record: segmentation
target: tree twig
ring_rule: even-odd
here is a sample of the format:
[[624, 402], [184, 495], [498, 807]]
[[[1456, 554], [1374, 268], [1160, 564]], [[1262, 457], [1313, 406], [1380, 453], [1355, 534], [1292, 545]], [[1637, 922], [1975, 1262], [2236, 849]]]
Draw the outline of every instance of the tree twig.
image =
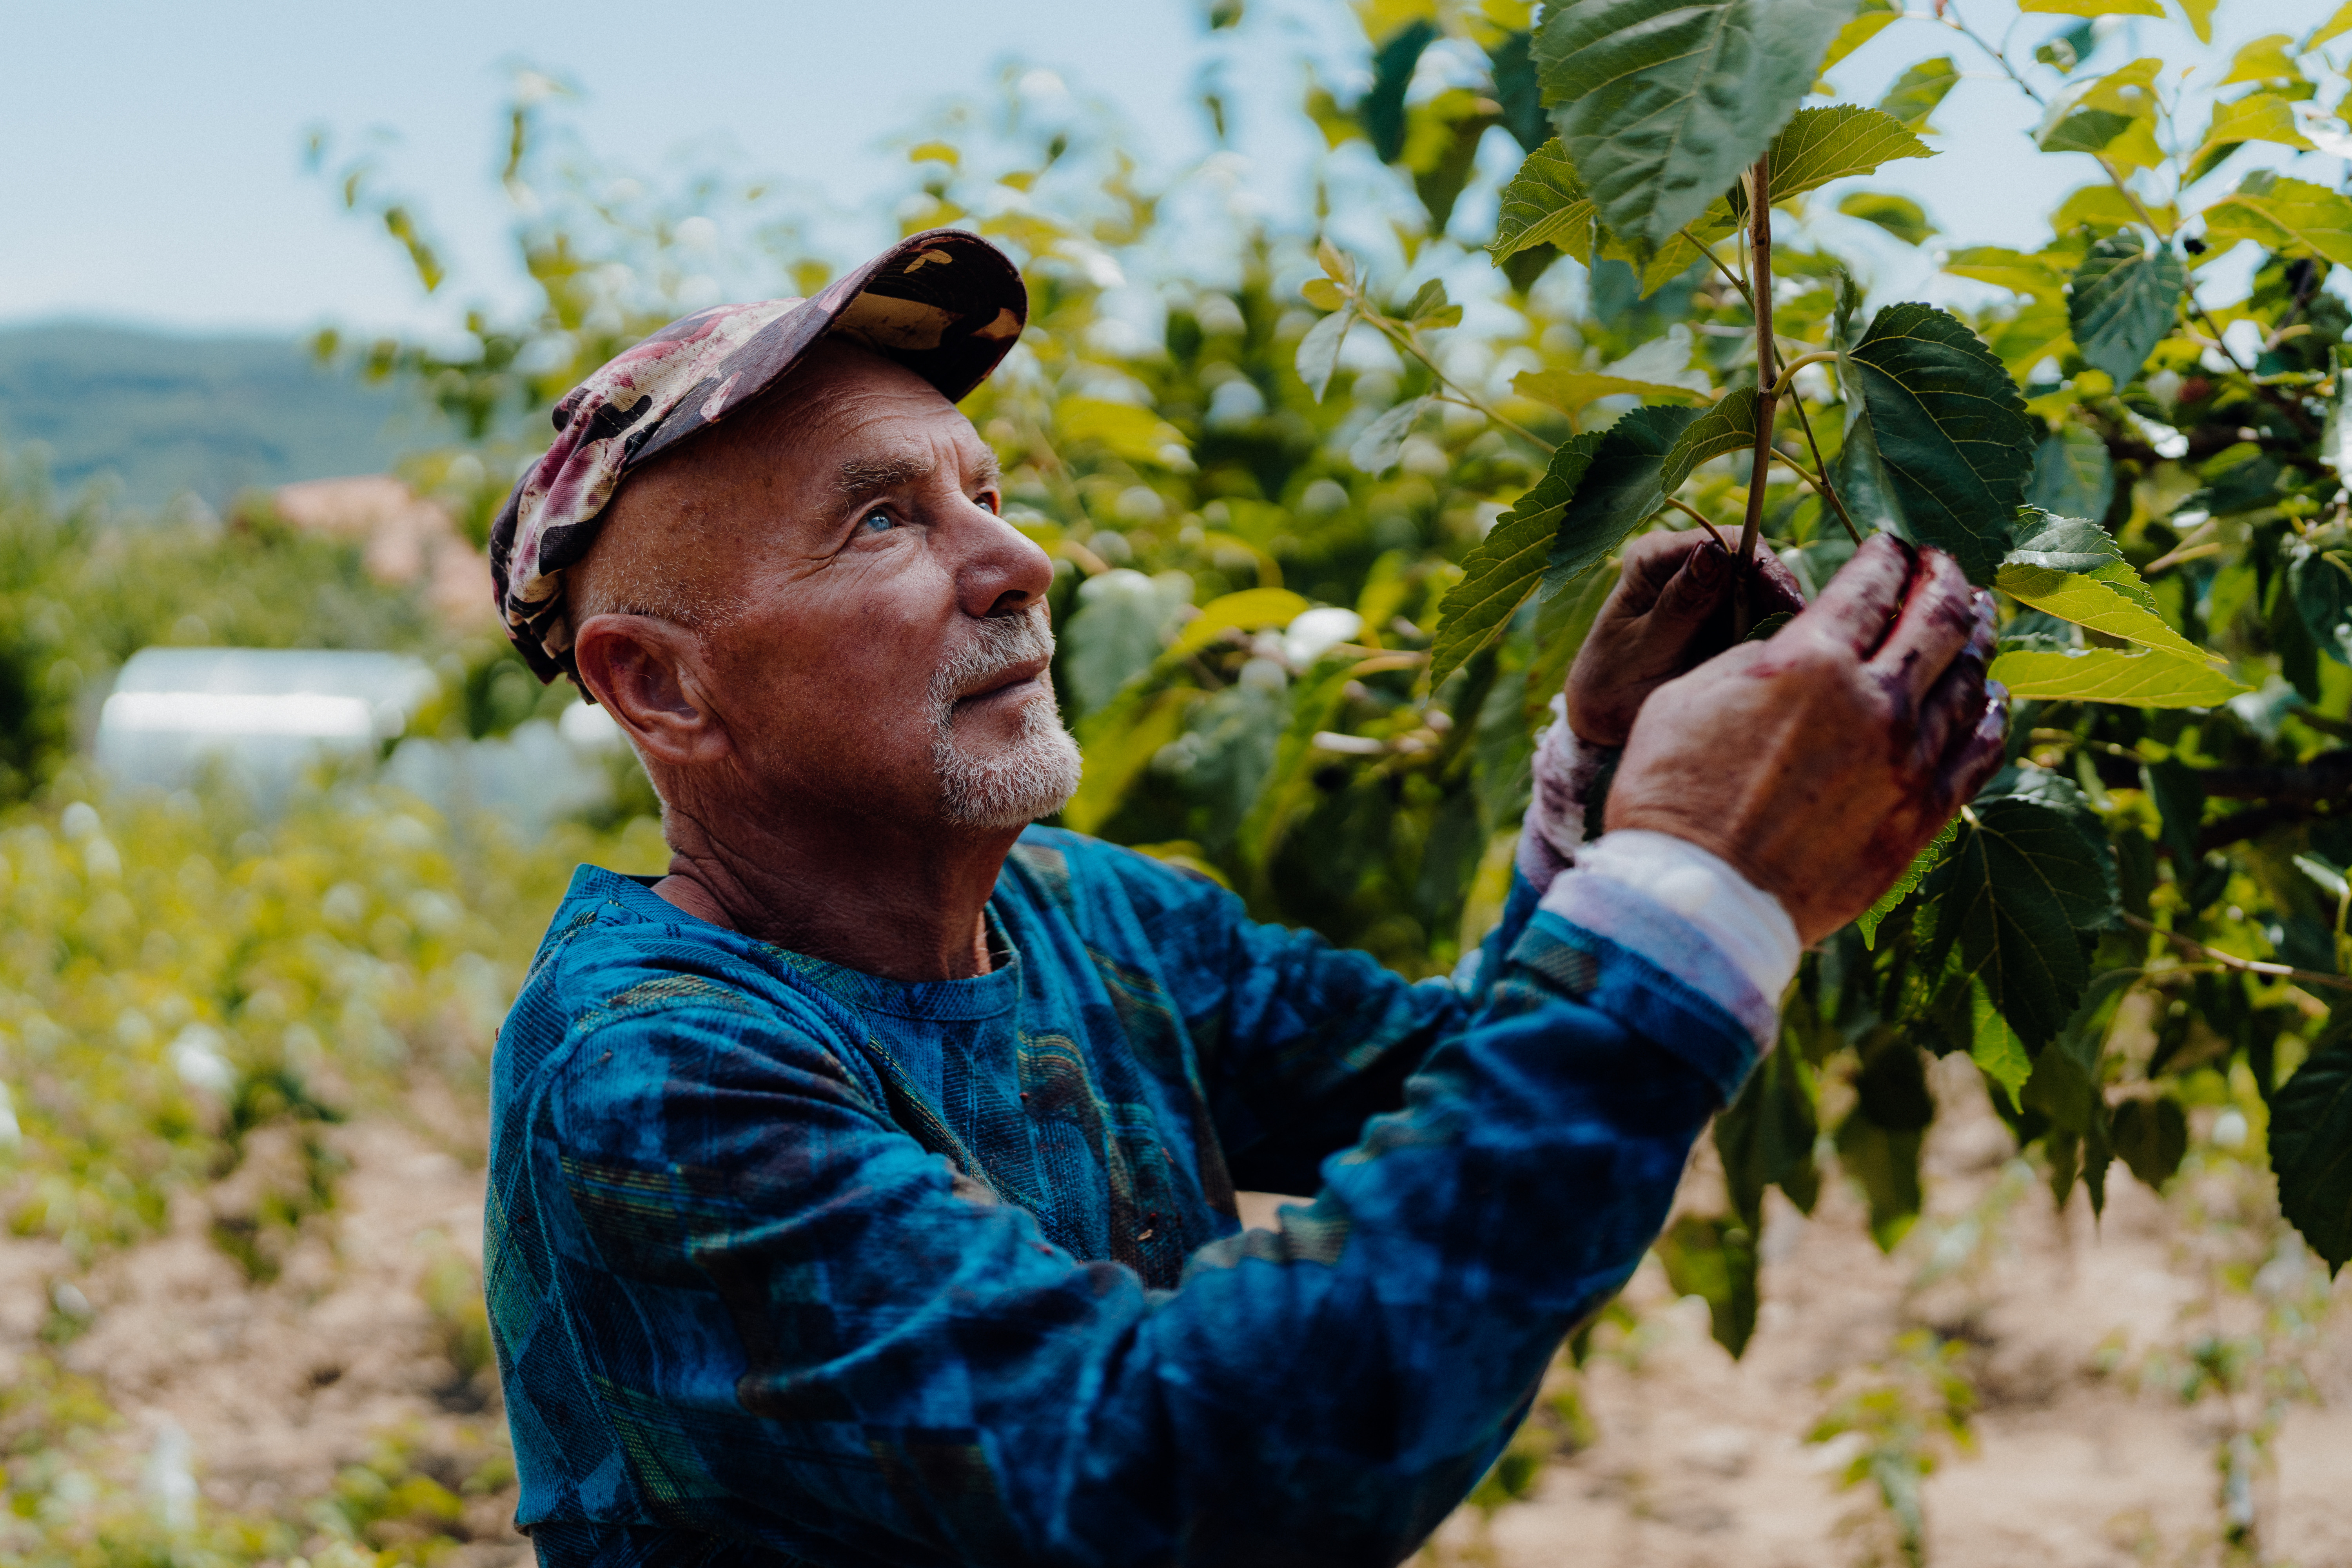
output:
[[2247, 959], [2212, 949], [2191, 939], [2163, 929], [2142, 918], [2126, 912], [2122, 917], [2127, 924], [2148, 934], [2159, 936], [2190, 956], [2245, 973], [2271, 978], [2290, 980], [2299, 984], [2352, 992], [2352, 978], [2301, 969], [2283, 964]]
[[1676, 509], [1695, 520], [1727, 554], [1730, 554], [1730, 547], [1725, 543], [1715, 524], [1710, 520], [1692, 507], [1673, 497], [1665, 497], [1664, 505]]
[[1815, 487], [1833, 509], [1853, 542], [1860, 545], [1862, 538], [1837, 492], [1827, 481], [1827, 467], [1814, 436], [1808, 412], [1801, 396], [1792, 396], [1791, 400], [1820, 476]]
[[1549, 451], [1552, 446], [1513, 420], [1507, 417], [1451, 379], [1407, 332], [1401, 331], [1384, 316], [1359, 310], [1359, 315], [1403, 351], [1423, 363], [1441, 387], [1454, 394], [1451, 399], [1481, 414], [1494, 423], [1543, 450]]
[[1679, 232], [1685, 237], [1690, 240], [1753, 307], [1753, 297], [1747, 281], [1741, 278], [1714, 252], [1711, 246], [1700, 240], [1685, 224]]
[[[1758, 391], [1756, 412], [1757, 429], [1748, 496], [1737, 558], [1743, 566], [1752, 558], [1760, 527], [1772, 451], [1771, 432], [1776, 408], [1775, 342], [1772, 329], [1771, 227], [1769, 153], [1759, 157], [1752, 169], [1749, 192], [1749, 247], [1753, 290], [1750, 298], [1755, 320]], [[1743, 626], [1735, 628], [1737, 634], [1745, 634]], [[1744, 573], [1735, 584], [1745, 583]]]

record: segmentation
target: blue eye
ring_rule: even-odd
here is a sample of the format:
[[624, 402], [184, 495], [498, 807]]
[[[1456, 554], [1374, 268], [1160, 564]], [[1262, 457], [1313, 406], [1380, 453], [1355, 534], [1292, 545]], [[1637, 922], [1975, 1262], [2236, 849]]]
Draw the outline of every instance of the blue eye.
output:
[[886, 510], [877, 508], [866, 515], [862, 520], [861, 526], [867, 531], [877, 532], [884, 531], [896, 525], [896, 519]]

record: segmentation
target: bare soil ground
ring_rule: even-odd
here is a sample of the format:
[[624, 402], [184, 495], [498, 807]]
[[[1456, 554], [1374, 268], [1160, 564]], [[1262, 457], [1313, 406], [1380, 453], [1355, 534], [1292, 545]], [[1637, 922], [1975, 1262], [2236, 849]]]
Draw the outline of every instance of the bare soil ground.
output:
[[[1810, 1220], [1775, 1199], [1764, 1243], [1764, 1304], [1754, 1342], [1737, 1363], [1709, 1339], [1701, 1303], [1676, 1300], [1652, 1262], [1627, 1293], [1638, 1322], [1603, 1331], [1578, 1381], [1594, 1440], [1548, 1462], [1526, 1500], [1455, 1517], [1425, 1555], [1433, 1563], [1542, 1568], [1569, 1563], [1758, 1568], [1872, 1561], [1892, 1551], [1872, 1489], [1840, 1487], [1856, 1440], [1805, 1441], [1830, 1401], [1909, 1329], [1925, 1326], [1966, 1347], [1957, 1364], [1975, 1391], [1974, 1452], [1952, 1454], [1924, 1486], [1929, 1561], [1947, 1565], [2200, 1563], [2221, 1561], [2216, 1452], [2258, 1413], [2259, 1399], [2182, 1401], [2147, 1384], [2201, 1333], [2242, 1334], [2262, 1327], [2262, 1303], [2181, 1218], [2191, 1201], [2230, 1222], [2246, 1179], [2210, 1171], [2162, 1200], [2116, 1169], [2105, 1219], [2095, 1225], [2080, 1192], [2063, 1217], [2008, 1155], [2007, 1136], [1989, 1114], [1946, 1118], [1929, 1149], [1930, 1216], [1891, 1258], [1870, 1243], [1856, 1200], [1832, 1180]], [[111, 1436], [117, 1471], [156, 1477], [179, 1454], [205, 1500], [222, 1510], [297, 1512], [392, 1443], [407, 1467], [465, 1498], [456, 1568], [527, 1563], [530, 1547], [508, 1525], [514, 1494], [495, 1468], [504, 1435], [490, 1377], [462, 1378], [429, 1280], [454, 1255], [478, 1265], [482, 1172], [462, 1145], [440, 1137], [456, 1108], [425, 1101], [404, 1118], [362, 1120], [331, 1134], [350, 1165], [336, 1211], [311, 1223], [276, 1281], [257, 1288], [208, 1236], [215, 1198], [184, 1199], [168, 1234], [79, 1277], [93, 1315], [62, 1352], [126, 1417]], [[2263, 1561], [2352, 1564], [2352, 1286], [2338, 1285], [2327, 1313], [2273, 1359], [2318, 1403], [2293, 1403], [2255, 1487]], [[54, 1319], [51, 1282], [72, 1273], [52, 1247], [17, 1239], [0, 1243], [0, 1379]], [[1714, 1176], [1701, 1158], [1685, 1201], [1709, 1208]], [[1974, 1088], [1938, 1078], [1954, 1107]]]

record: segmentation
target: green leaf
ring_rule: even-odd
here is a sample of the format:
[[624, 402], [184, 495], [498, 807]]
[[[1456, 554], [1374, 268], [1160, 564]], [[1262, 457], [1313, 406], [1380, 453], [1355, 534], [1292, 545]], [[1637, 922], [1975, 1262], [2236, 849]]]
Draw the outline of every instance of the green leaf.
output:
[[1752, 1235], [1734, 1219], [1685, 1215], [1660, 1236], [1654, 1247], [1677, 1296], [1700, 1296], [1709, 1306], [1712, 1336], [1737, 1358], [1753, 1335], [1758, 1308], [1757, 1261]]
[[2352, 266], [2352, 199], [2319, 185], [2260, 169], [2248, 173], [2232, 194], [2205, 208], [2206, 242], [2218, 251], [2247, 239], [2288, 256], [2316, 256], [2335, 263]]
[[1698, 465], [1717, 456], [1752, 448], [1756, 439], [1757, 390], [1751, 386], [1736, 389], [1705, 410], [1684, 428], [1668, 452], [1658, 479], [1663, 496], [1676, 491]]
[[1951, 315], [1925, 304], [1898, 304], [1879, 310], [1864, 339], [1841, 360], [1842, 381], [1851, 395], [1857, 391], [1865, 417], [1848, 433], [1849, 480], [1863, 480], [1845, 500], [1859, 519], [1951, 552], [1973, 583], [1990, 583], [2008, 544], [2011, 528], [2031, 466], [2036, 430], [2010, 376], [1982, 341]]
[[2173, 329], [2179, 306], [2187, 290], [2187, 270], [2167, 245], [2143, 252], [2137, 233], [2127, 230], [2098, 240], [2074, 276], [2069, 301], [2071, 332], [2085, 361], [2110, 376], [2118, 391], [2136, 380], [2152, 350]]
[[1321, 319], [1303, 336], [1296, 353], [1296, 372], [1318, 402], [1322, 400], [1337, 365], [1345, 335], [1354, 317], [1352, 310], [1340, 310]]
[[2352, 543], [2344, 541], [2324, 549], [2298, 542], [2289, 559], [2288, 577], [2295, 609], [2314, 645], [2338, 663], [2352, 663]]
[[1960, 79], [1953, 59], [1948, 55], [1911, 65], [1892, 85], [1875, 106], [1915, 132], [1925, 133], [1932, 130], [1927, 121], [1934, 111]]
[[1894, 0], [1863, 0], [1856, 15], [1838, 31], [1826, 52], [1820, 69], [1825, 73], [1885, 28], [1903, 17], [1903, 8]]
[[1373, 80], [1356, 113], [1381, 163], [1395, 163], [1403, 152], [1406, 133], [1405, 95], [1422, 55], [1440, 36], [1437, 26], [1426, 18], [1414, 18], [1380, 44], [1373, 56]]
[[1486, 247], [1496, 266], [1521, 251], [1549, 243], [1588, 266], [1592, 257], [1592, 225], [1597, 210], [1556, 137], [1528, 155], [1515, 177], [1502, 189], [1496, 238]]
[[2275, 94], [2256, 92], [2231, 102], [2215, 102], [2206, 136], [2190, 159], [2200, 176], [2238, 145], [2252, 141], [2269, 142], [2305, 151], [2314, 150], [2314, 145], [2297, 128], [2290, 100]]
[[2111, 584], [2087, 575], [2011, 561], [2003, 563], [1996, 578], [1996, 586], [2014, 598], [2061, 619], [2201, 665], [2210, 656], [2172, 628], [2161, 616]]
[[1819, 1176], [1812, 1153], [1819, 1135], [1815, 1100], [1799, 1047], [1791, 1040], [1763, 1058], [1736, 1100], [1716, 1119], [1714, 1133], [1732, 1207], [1752, 1234], [1761, 1234], [1761, 1205], [1765, 1188], [1778, 1184], [1801, 1211], [1810, 1213], [1818, 1195]]
[[1918, 1162], [1926, 1128], [1934, 1121], [1935, 1104], [1925, 1076], [1923, 1053], [1904, 1039], [1883, 1044], [1865, 1062], [1855, 1079], [1856, 1103], [1836, 1133], [1835, 1146], [1845, 1173], [1861, 1185], [1869, 1203], [1871, 1232], [1882, 1250], [1891, 1251], [1916, 1220], [1923, 1201]]
[[1377, 476], [1399, 461], [1404, 442], [1420, 416], [1437, 403], [1433, 396], [1425, 395], [1404, 402], [1384, 412], [1356, 437], [1349, 448], [1350, 462], [1362, 473]]
[[1918, 246], [1939, 232], [1928, 222], [1920, 205], [1906, 197], [1880, 193], [1860, 192], [1843, 198], [1836, 208], [1841, 214], [1874, 224], [1907, 245]]
[[1195, 653], [1213, 643], [1226, 629], [1255, 630], [1283, 626], [1310, 607], [1306, 598], [1286, 589], [1261, 587], [1222, 595], [1202, 606], [1199, 616], [1184, 625], [1171, 650], [1180, 655]]
[[1612, 232], [1653, 250], [1701, 214], [1763, 152], [1812, 85], [1828, 47], [1856, 10], [1854, 0], [1570, 0], [1546, 8], [1534, 49], [1540, 79], [1560, 139]]
[[1865, 948], [1874, 948], [1874, 934], [1880, 924], [1941, 860], [1958, 832], [1960, 820], [1956, 816], [1946, 824], [1932, 841], [1918, 854], [1889, 889], [1867, 910], [1854, 922], [1862, 933]]
[[2108, 110], [2079, 110], [2057, 119], [2037, 135], [2037, 146], [2045, 153], [2083, 152], [2095, 154], [2103, 152], [2137, 122], [2137, 117]]
[[1181, 737], [1186, 718], [1202, 694], [1189, 687], [1161, 690], [1145, 701], [1131, 693], [1081, 729], [1083, 766], [1080, 785], [1060, 812], [1060, 824], [1080, 833], [1094, 833], [1116, 813], [1129, 791], [1160, 749]]
[[1086, 580], [1076, 589], [1077, 608], [1060, 632], [1066, 649], [1061, 664], [1076, 716], [1081, 716], [1105, 707], [1127, 682], [1150, 668], [1173, 632], [1177, 616], [1192, 601], [1192, 580], [1181, 573], [1169, 573], [1156, 578], [1120, 567]]
[[2187, 1120], [2179, 1102], [2167, 1095], [2153, 1098], [2126, 1100], [2114, 1108], [2111, 1118], [2111, 1136], [2116, 1152], [2137, 1179], [2152, 1189], [2160, 1190], [2178, 1170], [2188, 1150]]
[[2103, 843], [2059, 811], [2038, 801], [2011, 796], [1979, 802], [1925, 888], [1933, 909], [1933, 935], [1921, 962], [1929, 972], [1939, 971], [1956, 945], [1966, 971], [1982, 980], [1991, 1001], [2031, 1049], [2054, 1037], [2074, 1010], [2089, 976], [2076, 930], [2086, 918], [2111, 911], [2115, 887], [2111, 858]]
[[2317, 26], [2300, 47], [2298, 53], [2307, 53], [2347, 32], [2352, 32], [2352, 0], [2348, 0], [2328, 20]]
[[2060, 300], [2067, 279], [2046, 257], [1998, 247], [1970, 247], [1952, 252], [1944, 268], [1952, 275], [1981, 281], [2036, 299]]
[[2117, 968], [2104, 972], [2089, 982], [2076, 1008], [2050, 1045], [2036, 1054], [2032, 1073], [2020, 1097], [2022, 1106], [2046, 1118], [2050, 1126], [2042, 1139], [2051, 1167], [2051, 1186], [2055, 1201], [2064, 1205], [2079, 1171], [2088, 1188], [2095, 1215], [2104, 1207], [2105, 1175], [2113, 1157], [2109, 1115], [2104, 1092], [2101, 1063], [2106, 1033], [2116, 1004], [2141, 974], [2136, 968]]
[[1998, 1011], [1981, 980], [1970, 983], [1970, 1058], [1989, 1079], [2000, 1086], [2014, 1110], [2020, 1103], [2020, 1092], [2031, 1075], [2033, 1063], [2024, 1043]]
[[2159, 16], [2165, 15], [2158, 0], [2019, 0], [2018, 9], [2024, 14], [2045, 14], [2093, 17], [2114, 15]]
[[2007, 687], [2013, 700], [2100, 702], [2147, 708], [2212, 708], [2250, 689], [2205, 663], [2158, 652], [2135, 654], [2106, 648], [2068, 651], [2013, 650], [2000, 654], [1993, 661], [1989, 677]]
[[[2052, 515], [2048, 510], [2029, 508], [2018, 520], [2014, 542], [2005, 562], [2100, 577], [2152, 610], [2156, 604], [2128, 564], [2117, 542], [2097, 522], [2080, 515]], [[2109, 576], [2120, 567], [2121, 576]]]
[[[2045, 512], [2068, 518], [2094, 520], [2104, 518], [2112, 505], [2115, 489], [2114, 471], [2105, 440], [2095, 429], [2070, 421], [2043, 440], [2037, 454], [2033, 477], [2028, 494], [2028, 504]], [[2018, 558], [2014, 547], [2009, 559]]]
[[2242, 83], [2297, 82], [2305, 79], [2289, 52], [2294, 42], [2289, 34], [2273, 34], [2256, 37], [2240, 47], [2232, 58], [2231, 68], [2217, 86], [2226, 86]]
[[2181, 9], [2200, 43], [2210, 45], [2212, 39], [2211, 17], [2221, 0], [2179, 0]]
[[1775, 204], [1803, 194], [1836, 179], [1872, 172], [1884, 163], [1896, 159], [1929, 157], [1935, 155], [1902, 121], [1882, 110], [1851, 105], [1800, 110], [1773, 140], [1769, 152], [1771, 196]]
[[1497, 521], [1464, 563], [1465, 576], [1445, 595], [1431, 651], [1432, 687], [1444, 680], [1494, 637], [1544, 576], [1563, 517], [1606, 437], [1596, 432], [1575, 437], [1555, 449], [1544, 477]]
[[2352, 1258], [2352, 1019], [2340, 1005], [2304, 1063], [2272, 1100], [2268, 1143], [2283, 1212], [2329, 1267], [2331, 1277]]
[[1613, 552], [1632, 531], [1663, 505], [1662, 472], [1666, 457], [1685, 427], [1699, 416], [1685, 408], [1643, 407], [1633, 409], [1600, 436], [1600, 445], [1562, 516], [1544, 578], [1544, 593], [1555, 593]]
[[2171, 852], [2180, 885], [2185, 890], [2200, 860], [2199, 843], [2207, 795], [2201, 771], [2171, 758], [2143, 766], [2147, 788], [2158, 812], [2161, 841]]
[[1633, 395], [1649, 402], [1704, 407], [1709, 400], [1705, 393], [1685, 386], [1592, 372], [1547, 370], [1522, 372], [1512, 382], [1515, 392], [1573, 416], [1593, 401], [1612, 395]]

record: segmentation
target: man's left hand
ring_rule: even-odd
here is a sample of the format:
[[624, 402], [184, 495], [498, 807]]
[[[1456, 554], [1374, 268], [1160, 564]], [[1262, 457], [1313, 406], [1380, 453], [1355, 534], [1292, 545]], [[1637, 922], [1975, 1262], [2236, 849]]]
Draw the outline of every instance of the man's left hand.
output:
[[[1566, 681], [1567, 717], [1571, 731], [1587, 744], [1623, 746], [1641, 706], [1654, 689], [1732, 647], [1735, 562], [1718, 539], [1696, 529], [1637, 536], [1625, 547], [1622, 576], [1594, 621]], [[1749, 565], [1749, 616], [1754, 622], [1784, 611], [1801, 613], [1806, 605], [1795, 578], [1769, 548], [1759, 548]]]

